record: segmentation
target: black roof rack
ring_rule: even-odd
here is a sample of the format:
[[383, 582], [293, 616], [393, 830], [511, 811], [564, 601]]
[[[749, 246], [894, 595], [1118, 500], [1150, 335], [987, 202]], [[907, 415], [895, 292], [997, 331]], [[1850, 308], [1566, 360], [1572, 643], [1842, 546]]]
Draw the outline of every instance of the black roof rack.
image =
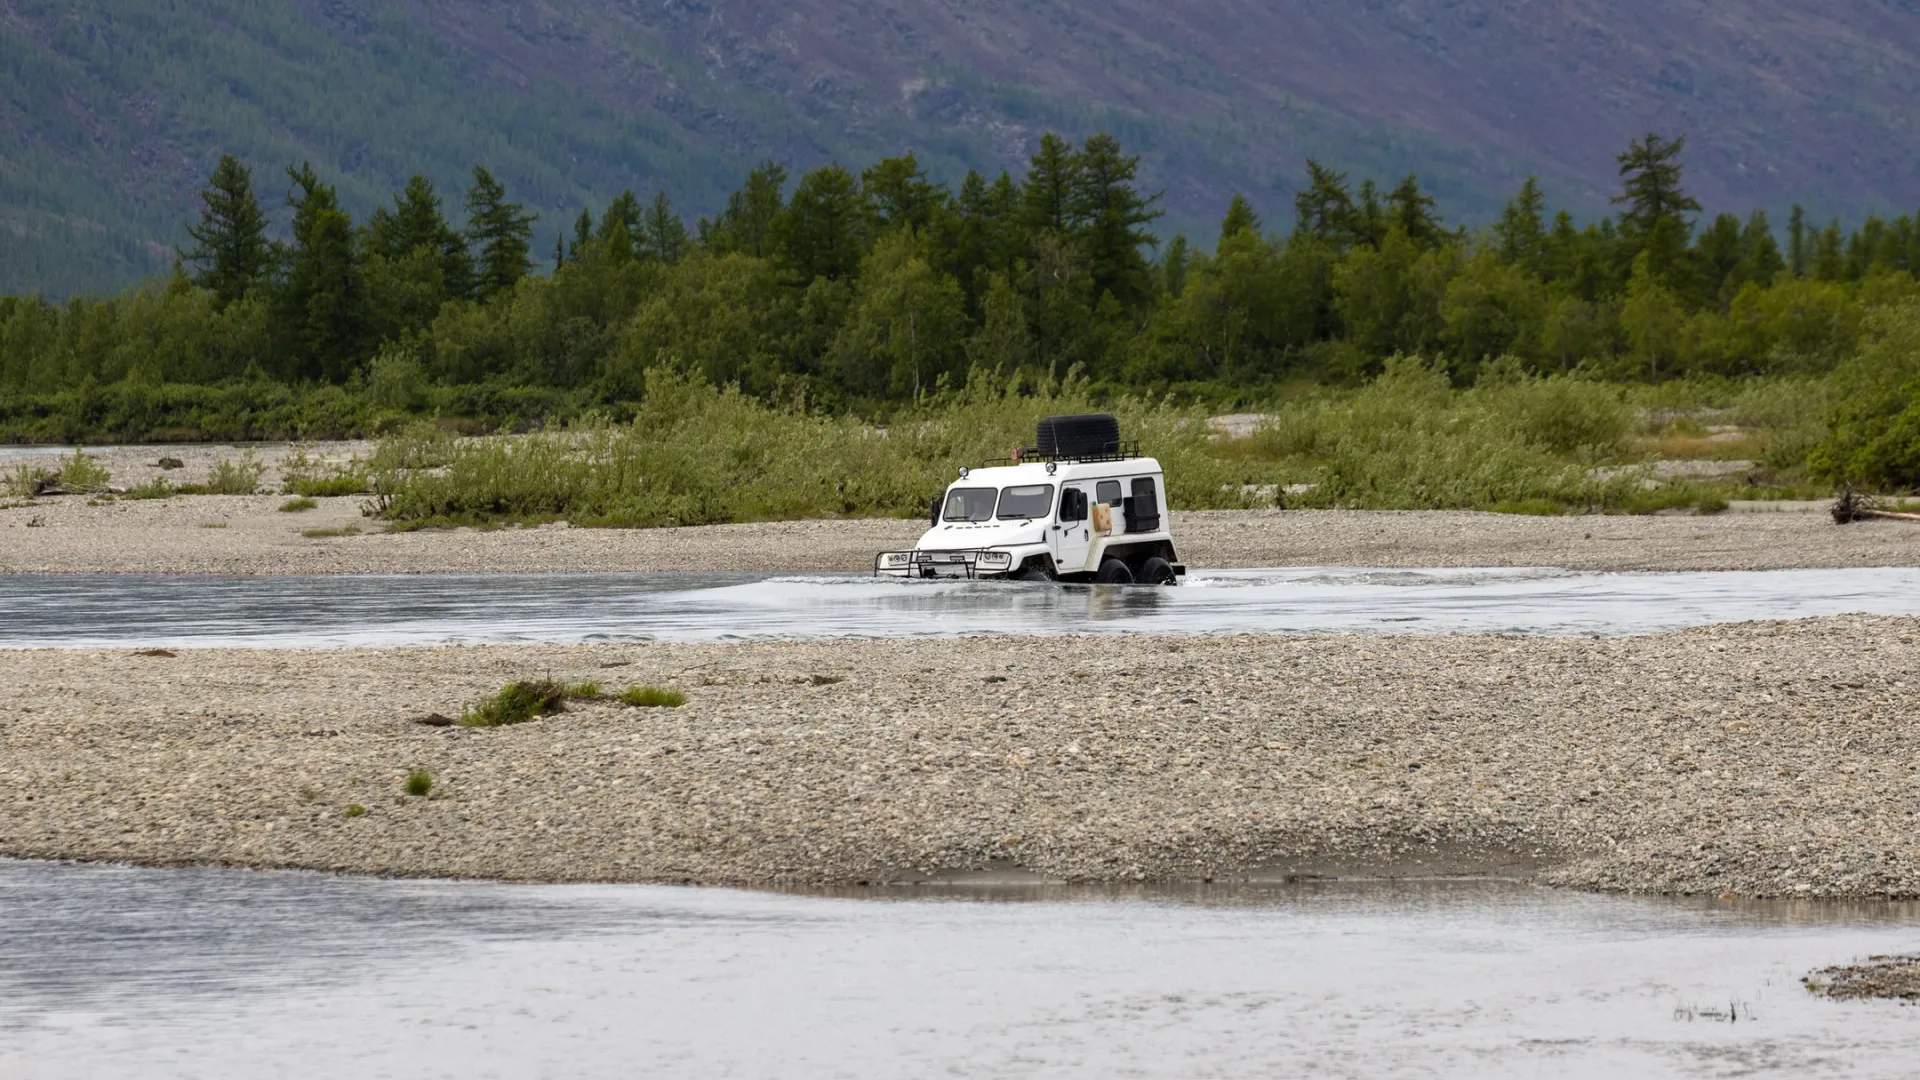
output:
[[1013, 465], [1036, 462], [1091, 463], [1120, 461], [1141, 457], [1138, 440], [1128, 440], [1110, 445], [1102, 452], [1066, 454], [1041, 454], [1036, 447], [1021, 447], [1019, 455], [984, 459], [981, 468], [993, 467], [997, 465]]

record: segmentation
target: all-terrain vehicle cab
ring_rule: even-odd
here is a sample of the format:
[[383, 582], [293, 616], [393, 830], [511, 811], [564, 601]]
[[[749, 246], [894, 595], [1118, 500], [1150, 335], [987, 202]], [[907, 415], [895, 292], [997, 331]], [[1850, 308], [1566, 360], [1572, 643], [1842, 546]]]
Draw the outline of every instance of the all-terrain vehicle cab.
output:
[[1010, 457], [959, 470], [959, 478], [930, 507], [931, 526], [912, 551], [882, 553], [876, 558], [875, 574], [906, 578], [990, 578], [1118, 584], [1174, 584], [1186, 572], [1174, 549], [1163, 472], [1157, 460], [1140, 456], [1137, 443], [1122, 442], [1117, 419], [1106, 414], [1049, 417], [1039, 423], [1035, 446], [1016, 449]]

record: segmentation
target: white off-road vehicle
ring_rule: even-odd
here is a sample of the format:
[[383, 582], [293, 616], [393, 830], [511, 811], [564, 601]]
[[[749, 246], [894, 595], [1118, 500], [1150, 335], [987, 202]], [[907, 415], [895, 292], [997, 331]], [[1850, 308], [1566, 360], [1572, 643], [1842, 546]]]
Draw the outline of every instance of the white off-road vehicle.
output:
[[1173, 544], [1163, 471], [1155, 459], [1140, 456], [1137, 443], [1121, 442], [1117, 420], [1106, 414], [1052, 417], [1040, 422], [1035, 446], [1017, 449], [1011, 457], [959, 470], [959, 478], [931, 506], [931, 526], [912, 551], [881, 553], [876, 559], [875, 574], [906, 578], [992, 578], [1016, 580], [1171, 585], [1186, 573]]

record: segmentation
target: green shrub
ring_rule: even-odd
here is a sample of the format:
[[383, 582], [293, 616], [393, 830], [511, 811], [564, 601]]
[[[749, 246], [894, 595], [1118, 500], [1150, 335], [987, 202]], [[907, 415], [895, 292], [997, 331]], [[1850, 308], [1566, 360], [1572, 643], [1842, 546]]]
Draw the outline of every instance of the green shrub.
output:
[[366, 481], [358, 476], [345, 473], [330, 477], [306, 479], [289, 482], [286, 486], [287, 492], [308, 497], [340, 497], [367, 493], [369, 489]]
[[685, 704], [687, 699], [681, 691], [675, 689], [652, 686], [632, 686], [621, 694], [619, 699], [623, 704], [633, 707], [655, 707], [676, 708]]
[[314, 528], [302, 530], [301, 535], [306, 538], [313, 539], [339, 538], [359, 535], [361, 530], [354, 526], [345, 526], [329, 528]]
[[109, 472], [96, 460], [77, 448], [72, 456], [60, 460], [59, 481], [62, 487], [73, 492], [91, 493], [104, 491], [108, 488], [111, 478]]
[[216, 495], [251, 495], [257, 492], [266, 467], [255, 456], [252, 450], [248, 448], [238, 460], [222, 460], [213, 467], [205, 484], [201, 486], [201, 493]]
[[569, 694], [566, 686], [549, 680], [511, 682], [492, 697], [463, 711], [459, 724], [468, 727], [497, 727], [523, 723], [539, 717], [563, 711]]
[[602, 684], [595, 681], [586, 681], [565, 686], [566, 696], [571, 699], [588, 700], [597, 700], [605, 696]]
[[[652, 526], [923, 512], [927, 501], [950, 481], [957, 466], [1006, 455], [1010, 448], [1032, 442], [1034, 422], [1051, 413], [1091, 411], [1098, 407], [1076, 378], [1037, 386], [978, 375], [963, 389], [941, 393], [927, 406], [898, 415], [883, 430], [851, 418], [828, 418], [793, 407], [771, 407], [732, 388], [718, 389], [671, 371], [656, 369], [648, 373], [647, 398], [631, 425], [593, 418], [563, 431], [455, 442], [415, 431], [382, 443], [369, 465], [379, 511], [400, 522], [440, 524], [567, 519], [585, 525]], [[1260, 479], [1214, 451], [1202, 411], [1127, 399], [1109, 406], [1121, 415], [1125, 430], [1166, 465], [1171, 499], [1184, 509], [1247, 506], [1241, 486]]]
[[316, 509], [319, 504], [315, 499], [303, 496], [286, 501], [278, 508], [280, 512], [285, 512], [289, 513], [306, 511]]
[[361, 804], [350, 804], [343, 810], [343, 816], [350, 819], [364, 816], [367, 812], [367, 808]]
[[43, 479], [50, 478], [53, 474], [31, 468], [27, 462], [21, 462], [12, 469], [0, 475], [0, 486], [4, 486], [5, 493], [10, 496], [25, 498], [32, 496], [38, 483]]
[[129, 488], [122, 495], [123, 499], [137, 500], [170, 498], [180, 492], [163, 476], [156, 476], [144, 483]]
[[424, 769], [414, 769], [407, 777], [405, 783], [406, 794], [413, 797], [425, 797], [432, 791], [435, 782], [430, 772]]

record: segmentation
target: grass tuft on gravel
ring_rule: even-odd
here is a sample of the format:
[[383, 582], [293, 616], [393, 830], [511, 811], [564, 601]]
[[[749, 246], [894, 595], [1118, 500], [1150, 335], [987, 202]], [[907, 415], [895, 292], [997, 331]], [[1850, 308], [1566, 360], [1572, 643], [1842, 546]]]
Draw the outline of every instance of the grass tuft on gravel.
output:
[[314, 528], [302, 530], [301, 535], [306, 538], [314, 539], [338, 538], [359, 535], [360, 529], [354, 526], [347, 526], [336, 528]]
[[301, 512], [316, 509], [319, 505], [315, 499], [307, 496], [300, 496], [287, 501], [278, 508], [280, 512], [287, 513]]
[[632, 686], [619, 696], [622, 703], [631, 707], [648, 708], [655, 707], [676, 708], [685, 704], [687, 699], [683, 693], [676, 689], [651, 686]]
[[465, 727], [499, 727], [527, 722], [541, 716], [562, 712], [568, 695], [566, 686], [550, 680], [510, 682], [493, 696], [463, 711], [458, 724]]
[[361, 804], [355, 803], [347, 806], [343, 812], [343, 816], [350, 819], [364, 816], [367, 812], [367, 808]]
[[425, 769], [414, 769], [407, 777], [405, 783], [406, 794], [413, 797], [424, 797], [430, 794], [434, 786], [435, 782], [430, 772]]

